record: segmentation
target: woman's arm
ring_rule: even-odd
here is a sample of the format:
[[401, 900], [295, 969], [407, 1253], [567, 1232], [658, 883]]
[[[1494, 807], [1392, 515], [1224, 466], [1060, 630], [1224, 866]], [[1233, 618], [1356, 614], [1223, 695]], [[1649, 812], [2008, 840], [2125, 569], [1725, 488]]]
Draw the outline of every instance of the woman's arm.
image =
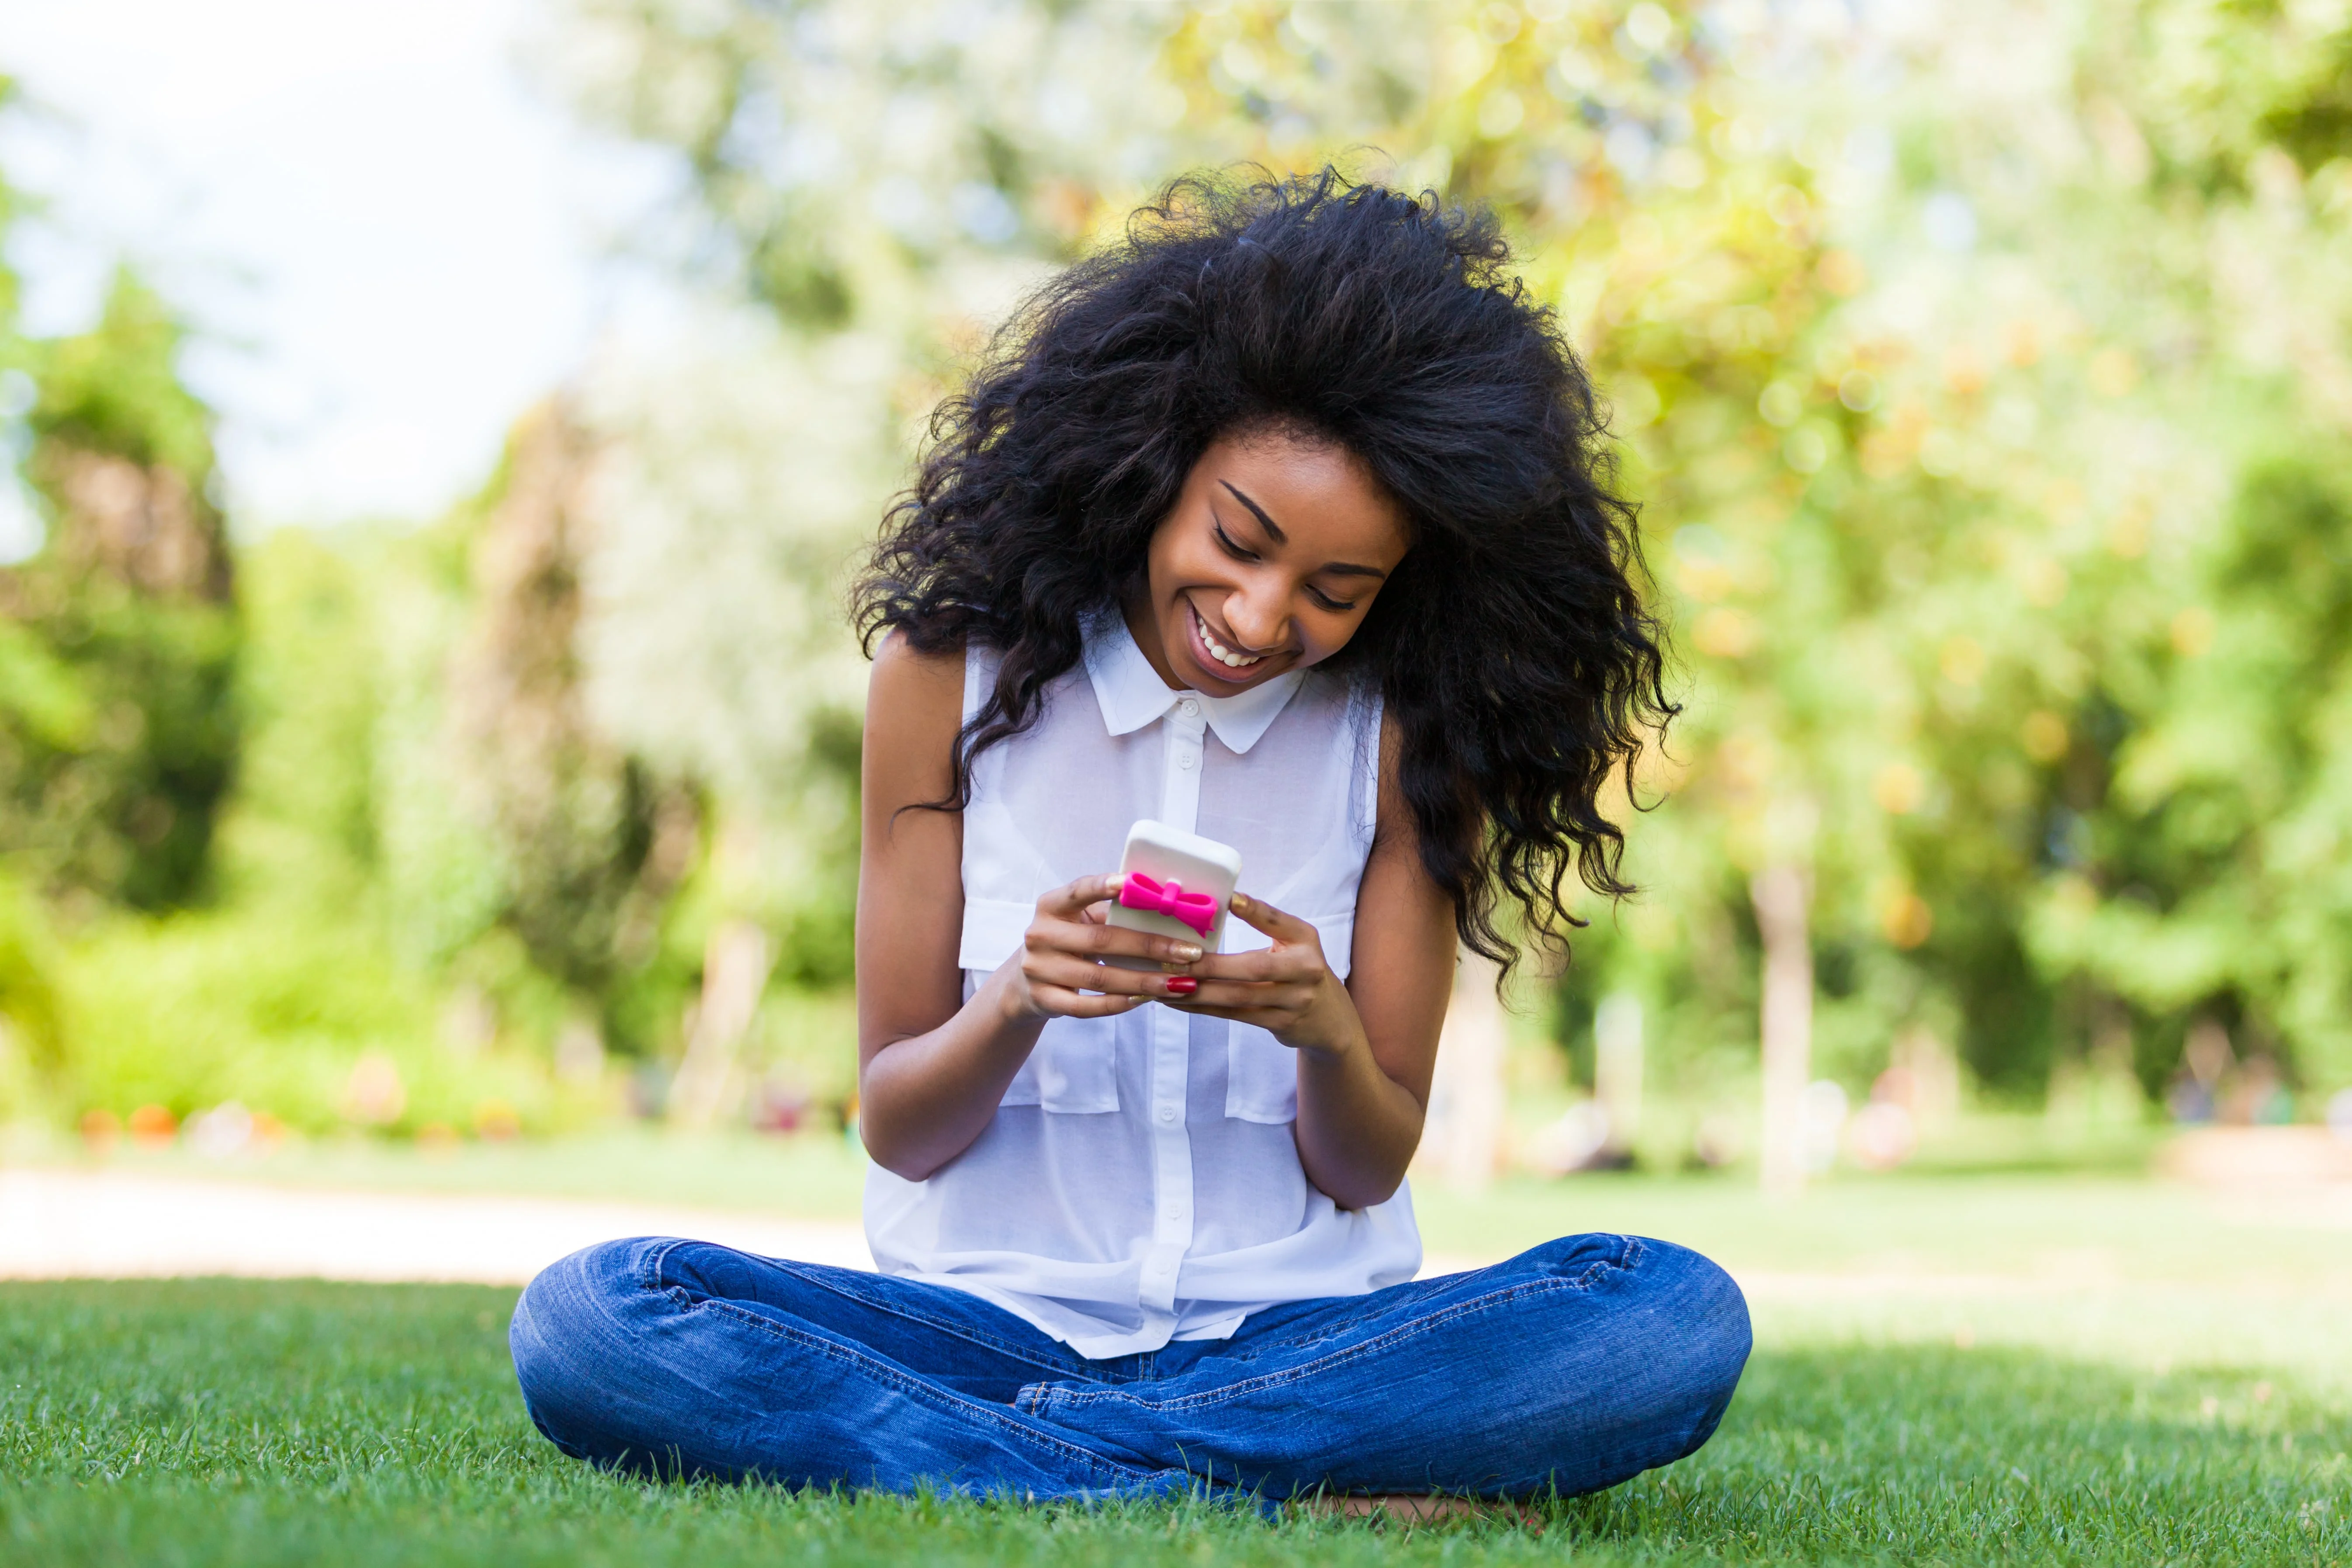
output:
[[1276, 940], [1265, 952], [1204, 959], [1191, 969], [1202, 979], [1193, 1002], [1178, 1005], [1264, 1026], [1299, 1052], [1298, 1114], [1295, 1132], [1303, 1167], [1311, 1181], [1343, 1208], [1365, 1208], [1393, 1196], [1420, 1140], [1441, 1028], [1455, 971], [1453, 905], [1422, 869], [1412, 813], [1397, 784], [1395, 732], [1383, 725], [1378, 829], [1359, 889], [1349, 978], [1343, 986], [1330, 972], [1313, 926], [1255, 900], [1236, 895], [1233, 912]]
[[978, 1139], [1051, 1016], [1107, 1016], [1168, 994], [1171, 975], [1098, 967], [1095, 957], [1112, 952], [1178, 963], [1201, 955], [1198, 946], [1102, 925], [1089, 912], [1117, 884], [1111, 876], [1087, 877], [1042, 899], [1022, 949], [992, 973], [968, 1003], [961, 999], [961, 816], [920, 806], [946, 796], [950, 786], [952, 746], [961, 719], [962, 657], [919, 655], [893, 635], [878, 649], [869, 687], [862, 771], [862, 841], [856, 927], [860, 1133], [875, 1161], [908, 1180], [924, 1180]]

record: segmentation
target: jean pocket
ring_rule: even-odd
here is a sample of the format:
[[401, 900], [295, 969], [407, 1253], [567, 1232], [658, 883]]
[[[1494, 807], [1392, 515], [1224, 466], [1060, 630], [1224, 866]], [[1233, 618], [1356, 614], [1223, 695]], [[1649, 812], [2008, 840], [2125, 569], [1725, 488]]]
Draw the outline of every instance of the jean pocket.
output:
[[1254, 1026], [1228, 1023], [1226, 1118], [1264, 1124], [1286, 1125], [1297, 1121], [1297, 1051], [1281, 1044], [1267, 1031]]
[[1050, 1112], [1067, 1114], [1099, 1114], [1116, 1112], [1119, 1107], [1117, 1079], [1117, 1018], [1054, 1018], [1045, 1025], [1035, 1046], [1001, 1100], [1002, 1107], [1036, 1105]]

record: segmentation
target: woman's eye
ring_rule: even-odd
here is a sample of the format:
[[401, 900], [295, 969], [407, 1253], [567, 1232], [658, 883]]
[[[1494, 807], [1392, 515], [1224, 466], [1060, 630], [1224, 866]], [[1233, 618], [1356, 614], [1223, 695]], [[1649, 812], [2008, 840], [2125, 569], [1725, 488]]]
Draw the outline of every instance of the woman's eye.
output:
[[1219, 542], [1227, 552], [1238, 560], [1252, 561], [1258, 559], [1256, 553], [1242, 547], [1226, 533], [1221, 524], [1213, 524], [1213, 529]]
[[1308, 591], [1311, 597], [1320, 607], [1331, 612], [1344, 612], [1355, 608], [1355, 602], [1338, 600], [1310, 585]]

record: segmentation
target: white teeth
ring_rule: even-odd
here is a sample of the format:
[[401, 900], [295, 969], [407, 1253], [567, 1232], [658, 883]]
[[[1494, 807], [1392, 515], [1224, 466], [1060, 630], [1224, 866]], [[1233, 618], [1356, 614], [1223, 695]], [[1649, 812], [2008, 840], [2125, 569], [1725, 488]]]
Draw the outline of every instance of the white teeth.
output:
[[1245, 668], [1262, 661], [1264, 656], [1245, 656], [1236, 653], [1222, 645], [1210, 631], [1205, 621], [1195, 608], [1193, 612], [1200, 636], [1204, 646], [1218, 661], [1232, 668]]

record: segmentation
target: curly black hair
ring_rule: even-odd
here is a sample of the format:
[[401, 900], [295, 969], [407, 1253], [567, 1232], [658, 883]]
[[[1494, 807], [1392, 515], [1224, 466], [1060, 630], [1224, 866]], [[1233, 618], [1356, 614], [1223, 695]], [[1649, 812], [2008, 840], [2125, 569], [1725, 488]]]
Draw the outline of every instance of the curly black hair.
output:
[[1518, 906], [1533, 941], [1559, 952], [1570, 865], [1594, 891], [1622, 898], [1622, 835], [1599, 804], [1608, 782], [1669, 719], [1661, 626], [1645, 607], [1635, 510], [1615, 493], [1604, 410], [1553, 316], [1507, 269], [1509, 250], [1492, 215], [1347, 179], [1328, 169], [1286, 179], [1186, 176], [1131, 217], [1122, 240], [1066, 269], [1028, 300], [996, 337], [963, 389], [939, 406], [916, 483], [891, 511], [854, 600], [863, 645], [895, 628], [919, 651], [948, 652], [976, 637], [1003, 655], [994, 691], [957, 738], [950, 810], [968, 801], [972, 757], [1035, 721], [1045, 686], [1080, 660], [1084, 618], [1120, 604], [1196, 460], [1220, 437], [1280, 428], [1332, 441], [1362, 461], [1408, 519], [1412, 543], [1348, 647], [1330, 661], [1376, 681], [1402, 740], [1400, 771], [1427, 874], [1454, 901], [1462, 942], [1508, 967], [1520, 952], [1497, 922], [1497, 889]]

